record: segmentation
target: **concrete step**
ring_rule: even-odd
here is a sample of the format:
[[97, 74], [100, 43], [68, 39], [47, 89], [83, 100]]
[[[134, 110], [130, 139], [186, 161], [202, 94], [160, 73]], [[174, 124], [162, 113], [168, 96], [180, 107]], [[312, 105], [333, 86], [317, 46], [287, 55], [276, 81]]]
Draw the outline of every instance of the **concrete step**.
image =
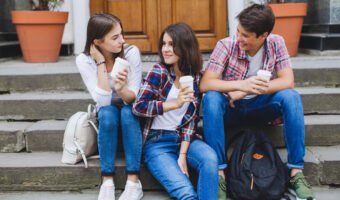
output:
[[[87, 190], [77, 191], [47, 192], [19, 192], [21, 191], [13, 192], [1, 192], [0, 195], [0, 199], [11, 200], [47, 200], [45, 199], [52, 200], [71, 200], [69, 199], [76, 200], [96, 200], [98, 196], [99, 190], [100, 189], [96, 190]], [[143, 200], [169, 200], [170, 198], [168, 194], [164, 191], [159, 191], [155, 190], [157, 191], [143, 191]], [[116, 199], [117, 199], [121, 196], [122, 190], [117, 190], [116, 193]]]
[[[75, 57], [69, 56], [71, 57], [61, 57], [57, 63], [25, 63], [20, 60], [12, 60], [4, 62], [0, 62], [0, 92], [31, 91], [62, 90], [80, 90], [84, 92], [85, 88], [75, 64]], [[314, 57], [308, 56], [306, 57], [300, 57], [292, 58], [292, 62], [294, 67], [296, 87], [313, 86], [339, 87], [340, 83], [340, 57]], [[147, 71], [151, 68], [153, 64], [157, 62], [158, 58], [149, 60], [147, 56], [144, 56], [143, 69], [145, 77]], [[207, 61], [205, 61], [203, 66], [205, 66]]]
[[[82, 163], [75, 165], [65, 165], [60, 162], [61, 157], [61, 153], [51, 152], [38, 152], [36, 153], [0, 153], [0, 159], [7, 162], [0, 162], [0, 191], [17, 191], [22, 190], [31, 191], [76, 190], [97, 188], [100, 182], [99, 160], [89, 160], [89, 168], [85, 169]], [[340, 146], [333, 146], [329, 147], [306, 147], [305, 168], [304, 172], [309, 182], [314, 186], [323, 185], [333, 185], [340, 184], [340, 173], [338, 169], [340, 168]], [[125, 184], [126, 177], [124, 173], [125, 163], [121, 156], [118, 156], [116, 163], [116, 172], [115, 181], [116, 189], [123, 189]], [[163, 189], [151, 175], [143, 165], [141, 172], [141, 181], [145, 190], [156, 190]], [[279, 153], [285, 162], [286, 159], [286, 149], [279, 149]], [[191, 172], [191, 177], [195, 177], [194, 172]]]
[[[59, 190], [69, 190], [92, 189], [97, 188], [101, 181], [100, 178], [99, 159], [88, 160], [89, 168], [85, 169], [83, 163], [75, 165], [68, 165], [61, 163], [62, 152], [40, 152], [36, 153], [0, 153], [0, 160], [6, 160], [6, 162], [0, 162], [0, 191], [20, 190], [39, 191], [50, 190], [48, 191]], [[125, 162], [121, 155], [118, 155], [116, 159], [116, 170], [115, 181], [116, 189], [123, 189], [125, 186], [126, 177], [125, 170]], [[161, 186], [157, 182], [143, 166], [141, 172], [141, 182], [142, 180], [144, 190], [150, 190], [161, 189]]]
[[[75, 200], [93, 200], [97, 199], [98, 194], [99, 190], [84, 190], [80, 191], [65, 191], [57, 192], [59, 191], [43, 192], [22, 191], [2, 192], [0, 194], [0, 198], [8, 200], [43, 200], [47, 199], [52, 200], [66, 200], [70, 199]], [[315, 191], [316, 199], [321, 200], [338, 200], [340, 193], [340, 188], [328, 187], [313, 187], [314, 193]], [[164, 191], [143, 191], [144, 195], [143, 200], [169, 200], [170, 198], [168, 194]], [[121, 190], [116, 191], [116, 198], [120, 196]], [[291, 196], [290, 194], [291, 199], [294, 200], [296, 199]], [[232, 200], [229, 197], [228, 200]]]
[[[98, 194], [99, 190], [83, 190], [79, 191], [56, 191], [46, 192], [42, 191], [38, 192], [30, 191], [20, 191], [0, 192], [0, 199], [13, 200], [47, 200], [45, 199], [54, 200], [70, 200], [68, 199], [77, 200], [93, 200], [97, 199]], [[332, 187], [312, 187], [315, 194], [317, 200], [338, 200], [340, 193], [340, 188]], [[169, 200], [170, 198], [168, 194], [164, 191], [160, 191], [156, 190], [157, 191], [143, 191], [144, 195], [143, 200]], [[116, 199], [121, 195], [121, 189], [116, 192]], [[296, 200], [290, 194], [291, 200]], [[232, 200], [229, 197], [228, 200]]]
[[8, 119], [23, 120], [56, 119], [64, 119], [68, 118], [73, 114], [78, 111], [87, 110], [87, 105], [93, 102], [89, 94], [85, 92], [62, 92], [64, 93], [56, 92], [30, 92], [26, 93], [22, 93], [6, 94], [0, 95], [0, 110], [2, 110], [1, 114], [0, 119], [4, 120]]
[[[0, 108], [1, 112], [0, 116], [0, 120], [6, 120], [10, 119], [17, 120], [28, 120], [61, 119], [67, 119], [74, 113], [81, 110], [86, 110], [88, 104], [93, 102], [89, 94], [85, 92], [53, 92], [34, 92], [20, 93], [4, 94], [0, 95]], [[325, 113], [329, 114], [340, 113], [340, 107], [338, 103], [340, 100], [340, 88], [296, 88], [302, 96], [304, 107], [304, 111], [306, 114], [311, 113]]]
[[[55, 120], [44, 120], [33, 123], [23, 122], [0, 122], [0, 152], [17, 152], [22, 151], [26, 147], [25, 151], [30, 152], [55, 151], [55, 152], [62, 151], [62, 146], [63, 136], [67, 121], [63, 120], [59, 121]], [[305, 136], [305, 142], [307, 146], [325, 146], [340, 145], [340, 115], [312, 115], [308, 116], [305, 116], [305, 127], [306, 131]], [[282, 126], [269, 126], [261, 129], [267, 133], [277, 147], [284, 147], [283, 130]], [[118, 152], [123, 152], [122, 142], [118, 142]], [[237, 130], [230, 130], [228, 133], [229, 139]], [[199, 125], [199, 130], [202, 134], [202, 120]]]

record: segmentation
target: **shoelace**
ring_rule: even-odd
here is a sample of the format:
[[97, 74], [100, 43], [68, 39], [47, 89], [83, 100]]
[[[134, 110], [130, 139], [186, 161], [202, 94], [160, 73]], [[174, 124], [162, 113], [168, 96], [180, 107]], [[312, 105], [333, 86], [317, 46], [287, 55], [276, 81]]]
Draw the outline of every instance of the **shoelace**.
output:
[[226, 191], [226, 184], [222, 182], [221, 183], [220, 181], [219, 186], [223, 191]]
[[311, 188], [311, 186], [307, 183], [305, 178], [307, 177], [304, 176], [299, 176], [301, 177], [297, 177], [296, 180], [293, 180], [293, 184], [299, 184], [297, 185], [302, 184], [306, 186], [306, 187]]

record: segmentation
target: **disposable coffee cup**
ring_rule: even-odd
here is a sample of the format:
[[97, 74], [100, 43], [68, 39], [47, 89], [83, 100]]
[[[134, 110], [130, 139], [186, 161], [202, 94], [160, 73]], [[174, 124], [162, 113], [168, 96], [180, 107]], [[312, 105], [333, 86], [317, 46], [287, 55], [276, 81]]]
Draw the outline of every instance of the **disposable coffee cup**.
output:
[[194, 80], [192, 76], [182, 76], [179, 81], [180, 83], [181, 88], [184, 88], [189, 86], [190, 89], [193, 90], [193, 80]]
[[271, 72], [266, 70], [260, 70], [257, 72], [257, 76], [260, 77], [265, 80], [269, 81], [271, 77]]
[[118, 56], [115, 60], [115, 62], [113, 68], [111, 72], [111, 77], [113, 77], [115, 79], [117, 77], [118, 73], [124, 71], [124, 70], [129, 68], [130, 65], [129, 62], [119, 57]]

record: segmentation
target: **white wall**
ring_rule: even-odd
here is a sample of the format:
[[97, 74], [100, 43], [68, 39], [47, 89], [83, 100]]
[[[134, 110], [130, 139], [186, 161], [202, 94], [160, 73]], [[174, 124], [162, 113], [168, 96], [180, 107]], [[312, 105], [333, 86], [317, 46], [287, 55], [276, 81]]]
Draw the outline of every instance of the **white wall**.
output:
[[235, 36], [236, 34], [237, 27], [238, 21], [237, 22], [236, 16], [243, 10], [245, 6], [244, 5], [244, 0], [228, 0], [228, 16], [229, 32], [229, 36]]
[[73, 31], [73, 25], [72, 8], [72, 0], [64, 0], [64, 2], [61, 7], [60, 9], [61, 11], [65, 11], [69, 12], [68, 17], [68, 21], [66, 25], [65, 26], [64, 32], [62, 40], [62, 44], [72, 44], [74, 42]]
[[89, 0], [73, 0], [73, 10], [74, 30], [74, 54], [78, 54], [82, 52], [84, 48], [86, 40], [87, 23], [89, 19], [90, 15], [90, 9]]

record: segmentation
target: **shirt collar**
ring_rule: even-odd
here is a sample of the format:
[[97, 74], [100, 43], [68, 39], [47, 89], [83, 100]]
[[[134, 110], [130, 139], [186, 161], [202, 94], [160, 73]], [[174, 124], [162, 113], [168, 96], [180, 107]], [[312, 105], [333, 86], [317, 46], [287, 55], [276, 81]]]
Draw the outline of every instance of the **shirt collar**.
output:
[[[236, 46], [238, 49], [238, 57], [239, 59], [243, 59], [243, 60], [247, 59], [247, 55], [246, 51], [240, 49], [239, 44], [239, 42], [236, 42]], [[267, 37], [264, 43], [264, 49], [265, 55], [266, 55], [270, 56], [269, 45], [268, 37]]]

